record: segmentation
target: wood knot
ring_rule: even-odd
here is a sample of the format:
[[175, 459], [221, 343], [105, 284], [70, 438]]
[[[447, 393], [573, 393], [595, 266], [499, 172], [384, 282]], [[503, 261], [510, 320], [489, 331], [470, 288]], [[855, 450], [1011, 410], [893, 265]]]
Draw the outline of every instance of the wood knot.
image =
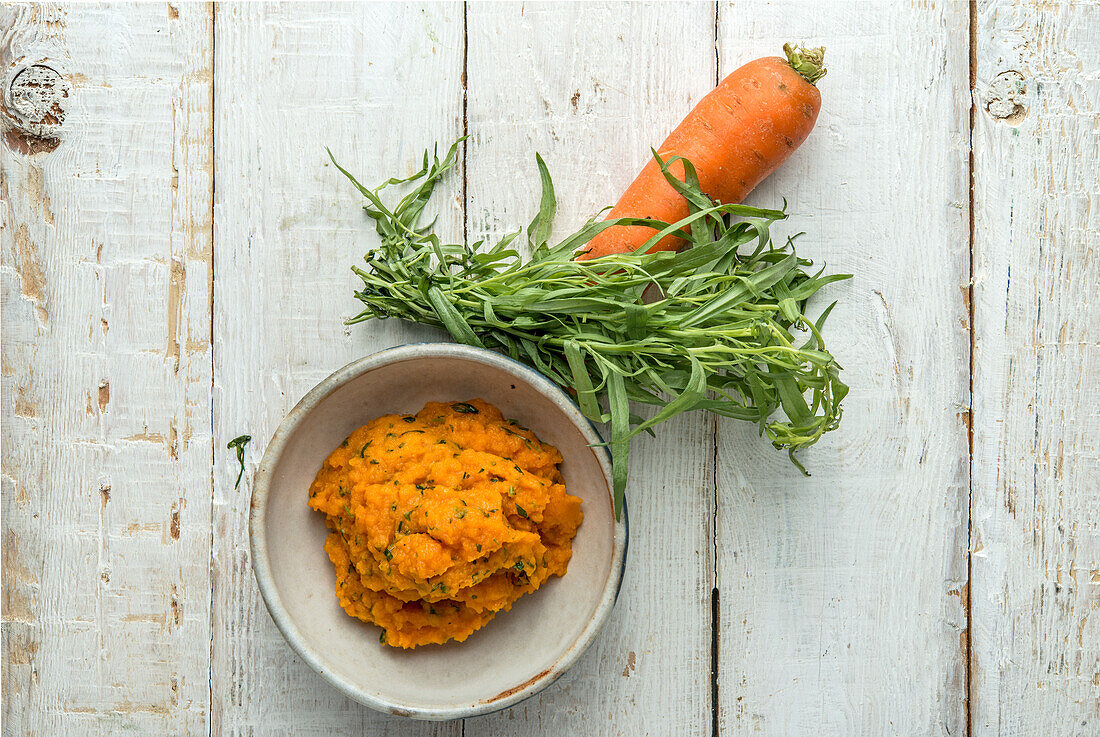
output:
[[1027, 85], [1024, 77], [1019, 71], [1009, 70], [1000, 73], [993, 80], [988, 89], [987, 97], [986, 110], [993, 119], [1001, 121], [1011, 125], [1019, 125], [1027, 116], [1026, 96], [1027, 92]]
[[3, 90], [2, 117], [4, 137], [8, 145], [17, 152], [28, 155], [51, 152], [57, 148], [61, 140], [60, 133], [65, 120], [70, 86], [62, 75], [46, 64], [37, 63], [18, 69]]

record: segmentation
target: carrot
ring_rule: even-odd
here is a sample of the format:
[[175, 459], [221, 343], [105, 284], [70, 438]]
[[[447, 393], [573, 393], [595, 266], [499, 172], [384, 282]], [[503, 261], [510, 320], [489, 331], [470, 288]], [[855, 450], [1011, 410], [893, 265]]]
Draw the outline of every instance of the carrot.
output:
[[[783, 47], [787, 58], [767, 57], [748, 62], [727, 76], [716, 88], [702, 99], [657, 151], [664, 160], [677, 155], [691, 161], [696, 169], [701, 190], [722, 204], [739, 203], [757, 184], [779, 167], [808, 136], [820, 112], [821, 96], [814, 83], [824, 75], [823, 48], [808, 50], [796, 49], [787, 44]], [[689, 215], [688, 202], [666, 181], [655, 159], [650, 160], [608, 215], [608, 219], [624, 217], [645, 217], [673, 223]], [[636, 250], [656, 233], [647, 226], [614, 226], [598, 234], [577, 258], [581, 260]], [[684, 241], [669, 235], [656, 244], [652, 250], [679, 250]], [[682, 180], [684, 168], [678, 160], [669, 170]]]

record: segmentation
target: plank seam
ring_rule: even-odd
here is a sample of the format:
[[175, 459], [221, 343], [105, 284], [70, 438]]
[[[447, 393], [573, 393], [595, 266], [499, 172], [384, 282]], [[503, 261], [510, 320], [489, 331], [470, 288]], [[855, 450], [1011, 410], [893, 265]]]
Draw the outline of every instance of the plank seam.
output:
[[462, 215], [463, 243], [468, 245], [469, 241], [468, 234], [467, 200], [468, 180], [467, 170], [468, 134], [468, 89], [467, 80], [468, 58], [468, 8], [467, 3], [463, 2], [462, 30], [463, 36], [461, 78], [460, 82], [462, 91], [461, 107], [462, 111]]
[[[720, 600], [718, 561], [718, 452], [718, 419], [715, 415], [711, 420], [713, 450], [711, 471], [713, 500], [712, 505], [712, 561], [711, 624], [711, 737], [719, 737], [720, 731], [719, 704], [719, 660], [720, 634], [719, 630]], [[720, 0], [715, 0], [713, 14], [714, 84], [716, 88], [720, 81], [719, 21], [720, 7]]]
[[712, 436], [714, 447], [712, 459], [713, 499], [712, 514], [712, 576], [711, 613], [711, 737], [719, 737], [720, 730], [719, 707], [719, 658], [720, 636], [720, 592], [718, 584], [718, 546], [717, 542], [718, 518], [718, 417], [711, 417]]
[[210, 15], [210, 68], [211, 72], [210, 93], [210, 204], [211, 210], [210, 233], [210, 296], [209, 300], [211, 388], [210, 415], [211, 446], [210, 487], [211, 498], [210, 513], [209, 567], [210, 575], [209, 622], [210, 637], [208, 667], [208, 701], [206, 715], [208, 737], [213, 737], [213, 714], [214, 704], [213, 681], [215, 661], [214, 652], [215, 630], [215, 581], [216, 571], [214, 531], [215, 527], [215, 456], [217, 445], [214, 427], [214, 402], [216, 362], [214, 358], [216, 349], [214, 337], [215, 305], [215, 292], [214, 283], [216, 275], [215, 220], [216, 173], [215, 136], [216, 75], [215, 71], [216, 37], [215, 28], [217, 7], [213, 2], [207, 5]]
[[968, 37], [969, 41], [968, 58], [968, 77], [970, 98], [969, 113], [968, 161], [969, 177], [968, 209], [969, 225], [969, 253], [967, 283], [967, 305], [969, 330], [968, 395], [967, 425], [968, 471], [966, 577], [965, 595], [963, 603], [966, 623], [966, 634], [964, 655], [964, 704], [965, 734], [970, 737], [973, 733], [971, 699], [972, 691], [972, 645], [973, 629], [971, 601], [973, 530], [974, 452], [973, 426], [975, 421], [973, 391], [975, 348], [974, 271], [975, 219], [974, 214], [975, 186], [974, 143], [977, 42], [977, 0], [968, 0]]
[[[468, 59], [468, 3], [464, 1], [462, 5], [462, 62], [460, 83], [462, 92], [461, 101], [462, 149], [462, 184], [461, 199], [463, 244], [468, 246], [469, 242], [468, 233], [468, 208], [467, 203], [468, 181], [468, 166], [467, 162], [468, 142], [468, 85], [467, 81]], [[462, 719], [460, 723], [460, 737], [465, 737], [466, 720]]]
[[715, 586], [712, 590], [711, 603], [711, 622], [712, 626], [711, 649], [711, 728], [713, 737], [719, 737], [719, 711], [718, 704], [719, 694], [718, 669], [720, 606], [720, 590]]

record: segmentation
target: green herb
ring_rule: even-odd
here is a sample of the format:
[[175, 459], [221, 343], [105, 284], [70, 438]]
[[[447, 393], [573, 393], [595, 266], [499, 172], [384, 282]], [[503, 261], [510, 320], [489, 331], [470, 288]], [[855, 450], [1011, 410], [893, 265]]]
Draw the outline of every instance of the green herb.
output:
[[[808, 300], [826, 285], [848, 276], [808, 272], [811, 262], [796, 255], [793, 238], [777, 245], [771, 240], [770, 227], [787, 216], [784, 211], [713, 202], [699, 187], [694, 167], [683, 158], [654, 156], [669, 184], [689, 201], [689, 216], [673, 224], [645, 218], [594, 219], [556, 245], [550, 245], [550, 226], [556, 207], [552, 183], [542, 158], [535, 156], [544, 188], [539, 212], [526, 230], [531, 256], [525, 261], [513, 247], [519, 231], [493, 244], [444, 244], [420, 218], [436, 183], [457, 163], [457, 142], [442, 159], [425, 153], [422, 170], [405, 180], [391, 180], [371, 191], [337, 165], [368, 201], [364, 208], [374, 221], [382, 244], [365, 256], [366, 268], [352, 267], [364, 284], [355, 295], [365, 306], [349, 323], [394, 317], [446, 329], [458, 342], [491, 349], [532, 366], [574, 394], [583, 413], [593, 422], [609, 422], [616, 511], [622, 510], [630, 439], [681, 413], [698, 409], [752, 422], [805, 473], [793, 452], [813, 444], [841, 421], [841, 403], [848, 390], [839, 377], [840, 367], [825, 347], [821, 332], [832, 304], [814, 321], [806, 313]], [[615, 224], [653, 228], [654, 235], [638, 252], [576, 262], [573, 257], [592, 237]], [[692, 246], [680, 252], [649, 251], [661, 238], [674, 233]], [[385, 186], [405, 183], [410, 190], [393, 206], [380, 198]], [[645, 418], [630, 413], [630, 402], [652, 405], [658, 409]], [[668, 168], [679, 161], [686, 176], [680, 181]], [[659, 294], [655, 301], [643, 301], [646, 290]]]
[[467, 403], [455, 403], [450, 406], [458, 413], [469, 414], [479, 414], [479, 410], [475, 407]]
[[415, 422], [415, 417], [413, 416], [404, 416], [402, 419], [407, 423], [411, 423]]
[[393, 555], [390, 549], [386, 547], [383, 551], [384, 556], [386, 557], [387, 561], [392, 561], [393, 557]]
[[528, 518], [528, 514], [519, 504], [515, 504], [517, 512], [520, 516], [524, 518]]
[[530, 439], [505, 427], [500, 428], [509, 434], [519, 438], [523, 440], [527, 447], [532, 447]]
[[238, 488], [242, 478], [245, 468], [244, 461], [245, 447], [251, 440], [251, 435], [241, 435], [227, 443], [227, 449], [236, 449], [236, 456], [240, 469], [234, 486], [234, 490]]

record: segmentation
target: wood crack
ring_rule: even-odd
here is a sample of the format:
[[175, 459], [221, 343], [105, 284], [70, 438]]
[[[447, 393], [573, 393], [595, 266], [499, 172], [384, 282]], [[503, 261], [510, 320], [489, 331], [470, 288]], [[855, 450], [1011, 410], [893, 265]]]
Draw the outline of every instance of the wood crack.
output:
[[[216, 374], [214, 330], [215, 312], [216, 247], [215, 238], [215, 213], [217, 170], [216, 147], [216, 86], [217, 82], [216, 65], [216, 28], [217, 6], [212, 3], [208, 6], [210, 17], [210, 137], [210, 238], [209, 353], [211, 384], [210, 423], [209, 428], [214, 442], [211, 443], [210, 484], [209, 554], [210, 588], [208, 604], [210, 641], [209, 645], [208, 672], [207, 735], [213, 737], [214, 723], [215, 609], [215, 591], [217, 568], [215, 557], [215, 494], [216, 472], [215, 454], [218, 446], [215, 433], [215, 405], [214, 401]], [[173, 612], [178, 611], [176, 600], [173, 598]]]
[[[468, 152], [469, 148], [468, 133], [468, 80], [467, 76], [468, 64], [468, 3], [464, 1], [462, 7], [462, 46], [461, 89], [462, 160], [462, 176], [461, 209], [463, 244], [469, 245], [468, 230]], [[465, 737], [466, 729], [466, 720], [462, 719], [460, 723], [460, 737]]]
[[[711, 460], [711, 470], [713, 483], [712, 498], [712, 527], [711, 531], [713, 580], [711, 598], [711, 687], [710, 691], [711, 705], [711, 737], [720, 737], [719, 683], [720, 637], [720, 600], [718, 558], [718, 446], [719, 439], [718, 428], [718, 417], [711, 417], [713, 452]], [[713, 39], [714, 61], [714, 85], [719, 85], [721, 72], [721, 61], [719, 47], [719, 23], [720, 5], [719, 0], [715, 0], [714, 6]]]

